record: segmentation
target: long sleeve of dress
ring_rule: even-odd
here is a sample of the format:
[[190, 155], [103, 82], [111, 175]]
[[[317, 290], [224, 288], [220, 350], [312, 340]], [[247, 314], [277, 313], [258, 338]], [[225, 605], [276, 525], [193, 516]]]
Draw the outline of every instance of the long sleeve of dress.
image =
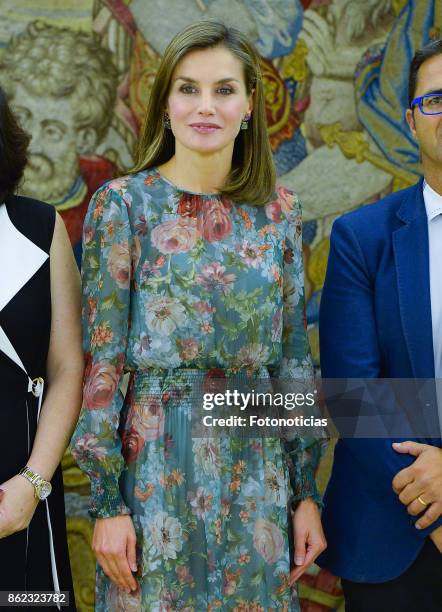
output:
[[[293, 387], [301, 385], [304, 391], [314, 391], [314, 372], [306, 329], [304, 286], [304, 268], [303, 263], [301, 207], [298, 198], [290, 192], [286, 191], [286, 201], [292, 199], [294, 207], [289, 206], [288, 218], [289, 222], [284, 251], [283, 286], [283, 322], [282, 359], [275, 378], [285, 380], [284, 386], [287, 392], [293, 391]], [[312, 435], [307, 437], [287, 433], [283, 441], [289, 468], [290, 478], [293, 491], [293, 503], [310, 497], [321, 506], [321, 497], [316, 486], [315, 475], [322, 455], [327, 443], [325, 430], [318, 428], [312, 428]], [[315, 406], [309, 409], [309, 415], [320, 416]]]
[[118, 430], [123, 399], [119, 386], [125, 365], [129, 319], [132, 233], [130, 228], [127, 204], [118, 192], [106, 185], [94, 194], [84, 222], [82, 271], [84, 348], [87, 360], [84, 384], [83, 405], [78, 424], [71, 442], [72, 453], [81, 469], [89, 475], [91, 482], [91, 517], [100, 518], [130, 513], [120, 494], [119, 479], [124, 466], [124, 461], [121, 451], [121, 441]]

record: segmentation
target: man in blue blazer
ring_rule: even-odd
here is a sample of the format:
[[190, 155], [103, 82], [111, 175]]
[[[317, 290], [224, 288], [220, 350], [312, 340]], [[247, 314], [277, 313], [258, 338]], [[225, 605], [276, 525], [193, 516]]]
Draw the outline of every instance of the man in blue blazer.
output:
[[[322, 374], [324, 378], [395, 379], [442, 379], [442, 41], [436, 41], [416, 53], [410, 68], [408, 124], [420, 147], [424, 177], [417, 185], [391, 195], [381, 201], [345, 215], [335, 222], [332, 230], [330, 253], [320, 312], [320, 341]], [[341, 438], [337, 443], [332, 474], [324, 500], [323, 523], [328, 547], [318, 560], [319, 565], [342, 577], [347, 612], [442, 612], [442, 453], [437, 401], [426, 433], [396, 445], [391, 438]], [[442, 398], [439, 394], [439, 413], [442, 414]], [[416, 402], [416, 411], [422, 410]]]

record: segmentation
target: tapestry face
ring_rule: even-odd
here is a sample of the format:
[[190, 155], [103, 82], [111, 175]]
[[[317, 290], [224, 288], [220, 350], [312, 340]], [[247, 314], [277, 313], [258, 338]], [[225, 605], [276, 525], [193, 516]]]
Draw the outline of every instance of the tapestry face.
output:
[[204, 19], [218, 19], [247, 33], [260, 52], [265, 91], [268, 130], [280, 183], [296, 192], [303, 203], [305, 275], [309, 337], [315, 359], [318, 363], [318, 310], [328, 253], [330, 228], [336, 216], [415, 182], [419, 175], [419, 152], [403, 117], [407, 106], [408, 67], [415, 50], [441, 34], [442, 4], [436, 0], [217, 0], [18, 0], [0, 0], [0, 83], [6, 91], [19, 118], [32, 137], [29, 161], [21, 193], [53, 203], [64, 218], [78, 261], [80, 257], [82, 224], [91, 195], [102, 183], [131, 166], [133, 148], [138, 136], [154, 77], [167, 42], [188, 24]]

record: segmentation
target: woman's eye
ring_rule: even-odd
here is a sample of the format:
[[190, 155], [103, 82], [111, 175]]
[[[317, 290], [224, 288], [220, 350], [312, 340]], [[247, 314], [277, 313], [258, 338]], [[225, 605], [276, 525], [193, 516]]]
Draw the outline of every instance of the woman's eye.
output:
[[233, 93], [233, 89], [229, 87], [224, 87], [217, 90], [223, 95], [228, 95], [232, 93]]
[[183, 85], [180, 89], [181, 92], [188, 94], [193, 93], [196, 91], [195, 87], [194, 87], [190, 85]]
[[[184, 85], [180, 87], [180, 92], [181, 92], [185, 94], [191, 94], [197, 92], [197, 88], [192, 85], [188, 84], [189, 85]], [[221, 87], [216, 91], [222, 95], [229, 95], [233, 93], [234, 93], [232, 88], [230, 87]]]

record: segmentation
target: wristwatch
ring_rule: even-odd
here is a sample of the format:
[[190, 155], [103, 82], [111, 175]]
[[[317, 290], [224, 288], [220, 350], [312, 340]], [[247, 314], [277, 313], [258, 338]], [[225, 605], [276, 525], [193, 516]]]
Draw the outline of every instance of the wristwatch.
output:
[[44, 500], [48, 497], [52, 490], [52, 486], [50, 482], [45, 480], [37, 473], [32, 470], [27, 466], [26, 466], [20, 470], [19, 474], [25, 478], [33, 485], [35, 490], [34, 493], [36, 498], [40, 500]]

